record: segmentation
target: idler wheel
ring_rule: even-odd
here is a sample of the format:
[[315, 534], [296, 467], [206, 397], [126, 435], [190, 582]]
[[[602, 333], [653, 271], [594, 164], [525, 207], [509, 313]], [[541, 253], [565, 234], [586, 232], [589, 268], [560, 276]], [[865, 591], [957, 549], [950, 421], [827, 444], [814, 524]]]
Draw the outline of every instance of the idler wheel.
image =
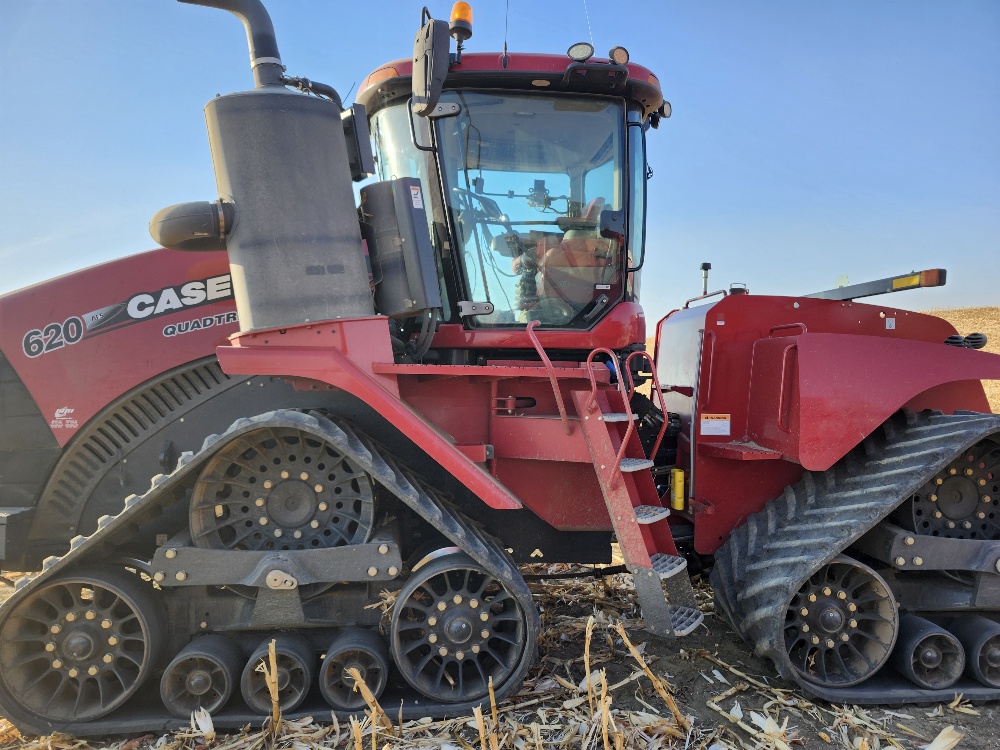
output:
[[901, 508], [898, 517], [901, 524], [918, 533], [949, 538], [1000, 540], [1000, 446], [993, 438], [987, 438], [965, 451], [915, 493]]
[[864, 564], [842, 555], [825, 565], [805, 582], [786, 607], [784, 635], [787, 654], [791, 668], [805, 681], [829, 687], [844, 687], [860, 683], [878, 671], [889, 658], [898, 633], [898, 617], [894, 599], [887, 584], [876, 572]]
[[497, 691], [517, 668], [526, 647], [526, 616], [516, 599], [490, 574], [462, 552], [435, 559], [414, 571], [397, 597], [391, 621], [391, 650], [397, 666], [404, 679], [419, 692], [433, 700], [452, 703], [479, 699], [488, 694], [490, 677]]
[[180, 651], [167, 667], [162, 677], [160, 686], [161, 698], [166, 708], [174, 715], [183, 718], [187, 718], [200, 707], [209, 713], [214, 713], [225, 705], [231, 697], [243, 663], [243, 657], [238, 646], [229, 639], [219, 635], [207, 635], [193, 641]]
[[190, 524], [194, 545], [207, 548], [253, 550], [298, 550], [333, 547], [366, 542], [372, 530], [374, 514], [373, 484], [368, 475], [328, 443], [295, 428], [263, 428], [244, 435], [225, 447], [208, 462], [194, 488], [190, 512]]
[[317, 656], [310, 643], [299, 635], [279, 634], [263, 641], [251, 656], [243, 671], [241, 681], [241, 691], [244, 699], [250, 708], [259, 714], [269, 714], [272, 709], [271, 695], [263, 672], [258, 668], [262, 662], [270, 668], [269, 647], [271, 641], [275, 640], [279, 709], [284, 712], [291, 712], [304, 701], [314, 680]]
[[1000, 624], [980, 615], [962, 616], [949, 625], [949, 630], [959, 641], [964, 648], [966, 656], [965, 672], [987, 687], [1000, 688]]
[[319, 686], [324, 699], [336, 710], [353, 711], [364, 708], [366, 703], [360, 690], [355, 689], [355, 679], [349, 674], [348, 669], [356, 669], [374, 696], [378, 699], [387, 684], [389, 661], [389, 649], [384, 639], [374, 632], [369, 630], [351, 629], [342, 633], [335, 638], [328, 649], [320, 671]]
[[0, 627], [0, 683], [7, 699], [29, 714], [52, 723], [85, 722], [105, 716], [126, 702], [146, 679], [155, 664], [163, 643], [163, 618], [152, 588], [134, 575], [121, 570], [100, 568], [43, 583], [13, 608]]
[[945, 689], [957, 682], [965, 666], [965, 653], [958, 639], [951, 633], [929, 621], [914, 615], [905, 615], [900, 619], [899, 636], [892, 657], [892, 663], [895, 669], [921, 688], [930, 689]]

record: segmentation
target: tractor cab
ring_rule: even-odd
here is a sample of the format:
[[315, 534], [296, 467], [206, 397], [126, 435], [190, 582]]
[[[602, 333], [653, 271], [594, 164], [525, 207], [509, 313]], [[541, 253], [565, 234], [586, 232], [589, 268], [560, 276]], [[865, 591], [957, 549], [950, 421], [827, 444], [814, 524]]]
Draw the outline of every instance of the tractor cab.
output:
[[667, 111], [657, 78], [646, 69], [628, 62], [624, 47], [612, 50], [615, 59], [595, 60], [590, 44], [573, 45], [568, 55], [478, 53], [462, 55], [462, 43], [471, 33], [471, 20], [456, 34], [455, 13], [449, 31], [460, 40], [457, 54], [449, 53], [448, 22], [428, 19], [418, 35], [413, 59], [396, 61], [376, 70], [363, 83], [357, 99], [368, 111], [377, 180], [418, 179], [441, 293], [441, 324], [460, 324], [467, 329], [522, 328], [531, 321], [552, 329], [594, 329], [621, 302], [636, 302], [643, 255], [646, 169], [644, 132]]

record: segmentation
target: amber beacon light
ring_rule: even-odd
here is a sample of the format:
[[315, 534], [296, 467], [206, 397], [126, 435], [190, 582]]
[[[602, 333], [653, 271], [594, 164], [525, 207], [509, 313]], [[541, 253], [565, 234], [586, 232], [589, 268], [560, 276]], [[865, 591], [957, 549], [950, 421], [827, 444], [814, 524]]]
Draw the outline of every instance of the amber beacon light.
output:
[[450, 19], [450, 34], [460, 44], [472, 37], [472, 22], [473, 18], [472, 9], [469, 3], [465, 2], [455, 2], [452, 8]]

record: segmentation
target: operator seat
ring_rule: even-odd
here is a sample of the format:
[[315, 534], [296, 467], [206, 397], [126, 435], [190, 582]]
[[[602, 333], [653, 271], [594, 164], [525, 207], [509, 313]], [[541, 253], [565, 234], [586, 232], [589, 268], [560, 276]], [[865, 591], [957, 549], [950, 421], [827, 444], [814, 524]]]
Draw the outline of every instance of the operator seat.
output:
[[558, 245], [546, 248], [541, 256], [542, 284], [539, 291], [541, 296], [563, 299], [579, 309], [595, 300], [600, 295], [597, 285], [610, 285], [618, 282], [617, 263], [617, 246], [615, 242], [600, 235], [600, 215], [606, 204], [605, 198], [597, 197], [590, 201], [585, 210], [579, 217], [563, 217], [557, 220], [559, 227], [565, 231], [562, 240]]

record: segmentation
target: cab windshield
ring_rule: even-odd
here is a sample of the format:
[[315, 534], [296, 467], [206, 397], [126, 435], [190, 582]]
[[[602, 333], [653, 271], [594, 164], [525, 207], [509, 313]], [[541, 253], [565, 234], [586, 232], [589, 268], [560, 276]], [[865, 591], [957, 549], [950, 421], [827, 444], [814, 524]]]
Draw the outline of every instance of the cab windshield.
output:
[[622, 248], [618, 238], [603, 237], [610, 222], [623, 227], [625, 114], [621, 100], [451, 91], [442, 95], [442, 102], [458, 104], [459, 115], [436, 120], [437, 141], [445, 198], [453, 220], [469, 301], [493, 303], [494, 312], [468, 319], [473, 326], [522, 326], [533, 319], [552, 327], [589, 327], [623, 295]]

